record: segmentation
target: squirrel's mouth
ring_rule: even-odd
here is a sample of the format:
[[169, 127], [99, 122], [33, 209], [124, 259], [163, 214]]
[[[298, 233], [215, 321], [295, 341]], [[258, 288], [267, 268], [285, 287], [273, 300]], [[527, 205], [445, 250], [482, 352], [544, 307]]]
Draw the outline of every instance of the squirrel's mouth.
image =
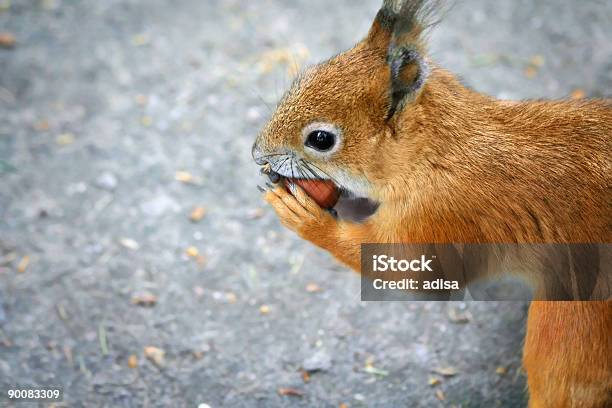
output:
[[[338, 218], [355, 222], [362, 222], [375, 214], [381, 203], [375, 201], [368, 197], [361, 196], [343, 186], [339, 186], [335, 181], [334, 184], [339, 192], [339, 196], [337, 201], [332, 210], [337, 214]], [[261, 173], [267, 176], [271, 182], [275, 184], [282, 183], [284, 179], [292, 180], [297, 178], [293, 177], [287, 177], [274, 171], [268, 165], [261, 168]], [[334, 180], [312, 177], [311, 180], [319, 180], [329, 182]]]

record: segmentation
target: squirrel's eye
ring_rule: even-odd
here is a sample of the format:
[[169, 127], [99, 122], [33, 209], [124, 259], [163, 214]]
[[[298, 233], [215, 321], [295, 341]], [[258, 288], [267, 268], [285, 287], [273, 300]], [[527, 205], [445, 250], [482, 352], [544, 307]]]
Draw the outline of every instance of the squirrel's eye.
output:
[[320, 151], [324, 152], [329, 150], [335, 145], [336, 139], [335, 135], [330, 132], [321, 130], [317, 130], [310, 133], [306, 138], [305, 145], [314, 149]]

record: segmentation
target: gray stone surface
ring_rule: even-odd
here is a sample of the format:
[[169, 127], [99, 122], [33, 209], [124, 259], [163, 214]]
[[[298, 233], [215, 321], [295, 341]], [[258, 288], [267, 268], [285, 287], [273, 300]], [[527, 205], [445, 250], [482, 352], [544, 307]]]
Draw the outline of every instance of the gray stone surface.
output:
[[[0, 391], [9, 385], [58, 384], [65, 388], [65, 401], [71, 406], [167, 406], [256, 407], [297, 406], [334, 407], [463, 406], [524, 406], [524, 378], [519, 369], [526, 303], [360, 303], [358, 278], [321, 252], [282, 228], [256, 191], [257, 170], [250, 160], [251, 142], [290, 80], [292, 65], [315, 62], [352, 45], [365, 34], [379, 2], [330, 1], [111, 0], [0, 0], [0, 31], [12, 32], [18, 40], [15, 49], [0, 49]], [[578, 87], [593, 96], [612, 95], [612, 7], [608, 1], [532, 0], [502, 1], [460, 0], [432, 35], [432, 55], [441, 64], [457, 72], [473, 88], [504, 98], [564, 97]], [[300, 369], [320, 349], [329, 354], [329, 364], [304, 383]], [[454, 366], [459, 373], [431, 387], [432, 368]], [[148, 345], [165, 350], [164, 365], [156, 366], [142, 354]], [[471, 316], [468, 323], [458, 324], [448, 317], [451, 307]], [[201, 222], [190, 222], [189, 213], [198, 205], [208, 210]], [[144, 293], [156, 296], [156, 305], [146, 307], [133, 304]], [[278, 395], [279, 387], [300, 389], [302, 397]], [[192, 175], [190, 184], [176, 180], [178, 170]], [[531, 79], [523, 72], [532, 60], [538, 66]], [[128, 368], [129, 355], [138, 356], [138, 368]], [[309, 283], [316, 283], [322, 291], [305, 291]], [[185, 254], [193, 245], [201, 258]], [[505, 376], [495, 373], [499, 366], [508, 368]]]

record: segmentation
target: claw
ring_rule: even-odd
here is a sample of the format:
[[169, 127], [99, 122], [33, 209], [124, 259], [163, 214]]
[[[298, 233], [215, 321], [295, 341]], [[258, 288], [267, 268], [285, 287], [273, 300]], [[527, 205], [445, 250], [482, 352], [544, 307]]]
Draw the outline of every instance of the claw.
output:
[[297, 193], [296, 184], [291, 181], [290, 180], [287, 184], [287, 187], [291, 193], [291, 194], [296, 195]]
[[273, 184], [277, 184], [280, 181], [281, 177], [278, 173], [272, 171], [268, 173], [268, 177]]
[[269, 189], [274, 190], [276, 187], [270, 183], [268, 182], [266, 182], [266, 185]]
[[332, 215], [334, 218], [338, 218], [338, 214], [336, 210], [334, 208], [330, 208], [326, 210], [330, 213], [328, 214]]
[[266, 192], [266, 189], [265, 189], [259, 185], [257, 185], [258, 190], [263, 193]]

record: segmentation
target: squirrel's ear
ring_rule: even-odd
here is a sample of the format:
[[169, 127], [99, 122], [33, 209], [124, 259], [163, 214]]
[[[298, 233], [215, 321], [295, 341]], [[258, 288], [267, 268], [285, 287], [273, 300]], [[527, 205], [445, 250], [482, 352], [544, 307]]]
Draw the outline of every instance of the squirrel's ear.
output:
[[394, 29], [397, 16], [392, 7], [392, 1], [386, 0], [377, 14], [366, 39], [370, 47], [384, 49], [388, 49], [391, 39], [392, 34]]
[[398, 46], [391, 48], [387, 59], [391, 74], [390, 105], [387, 117], [389, 119], [408, 102], [415, 99], [425, 83], [428, 72], [428, 67], [424, 59], [424, 55], [417, 47], [411, 46]]
[[409, 101], [416, 97], [426, 80], [428, 68], [425, 58], [425, 48], [422, 36], [425, 29], [432, 25], [431, 18], [438, 9], [436, 0], [404, 0], [399, 10], [394, 0], [385, 0], [368, 35], [367, 40], [371, 47], [385, 47], [387, 54], [387, 63], [390, 69], [390, 103], [388, 113], [389, 119]]

